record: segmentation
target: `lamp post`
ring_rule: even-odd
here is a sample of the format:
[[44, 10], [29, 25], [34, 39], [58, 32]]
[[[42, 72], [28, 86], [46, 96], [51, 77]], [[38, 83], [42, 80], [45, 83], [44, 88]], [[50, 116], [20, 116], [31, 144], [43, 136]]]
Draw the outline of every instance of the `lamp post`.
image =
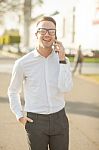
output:
[[73, 10], [73, 14], [72, 27], [72, 43], [76, 42], [75, 41], [75, 11], [76, 9], [74, 5]]

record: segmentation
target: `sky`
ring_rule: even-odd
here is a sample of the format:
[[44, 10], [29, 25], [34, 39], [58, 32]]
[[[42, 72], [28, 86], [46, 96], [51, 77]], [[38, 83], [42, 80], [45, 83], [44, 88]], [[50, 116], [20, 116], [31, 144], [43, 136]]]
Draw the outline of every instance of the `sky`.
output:
[[44, 4], [41, 8], [40, 10], [40, 7], [36, 13], [39, 12], [37, 13], [42, 12], [43, 12], [47, 15], [50, 15], [52, 11], [53, 12], [56, 11], [56, 10], [62, 13], [63, 14], [64, 14], [70, 10], [68, 9], [70, 9], [75, 5], [77, 4], [79, 0], [43, 0], [44, 2]]
[[[68, 9], [70, 9], [74, 4], [75, 1], [75, 5], [77, 0], [57, 0], [59, 1], [55, 0], [44, 0], [45, 6], [44, 5], [45, 13], [47, 12], [48, 13], [51, 11], [49, 10], [58, 10], [62, 13], [64, 13], [68, 11]], [[47, 11], [46, 10], [47, 8]]]

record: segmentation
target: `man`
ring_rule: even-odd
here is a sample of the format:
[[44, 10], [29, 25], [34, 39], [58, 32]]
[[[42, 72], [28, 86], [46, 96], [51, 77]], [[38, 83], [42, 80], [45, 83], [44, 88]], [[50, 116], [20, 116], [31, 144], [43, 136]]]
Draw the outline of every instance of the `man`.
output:
[[[37, 39], [36, 46], [35, 50], [27, 54], [15, 62], [12, 74], [11, 82], [8, 91], [9, 98], [11, 109], [15, 114], [20, 123], [24, 125], [27, 133], [29, 144], [31, 150], [47, 150], [49, 144], [50, 150], [68, 150], [69, 138], [69, 126], [67, 117], [64, 109], [65, 105], [64, 96], [64, 92], [70, 91], [72, 84], [72, 77], [70, 69], [70, 65], [69, 61], [65, 56], [65, 52], [62, 43], [56, 40], [56, 24], [55, 20], [51, 17], [44, 17], [37, 23], [36, 30], [36, 35], [35, 33]], [[23, 115], [22, 107], [20, 101], [20, 90], [23, 82], [24, 93], [24, 97], [25, 101], [24, 111], [27, 112], [27, 117]]]
[[79, 64], [79, 74], [83, 73], [82, 72], [82, 67], [83, 61], [83, 57], [84, 59], [83, 54], [81, 49], [81, 45], [79, 45], [79, 49], [77, 50], [77, 54], [75, 56], [74, 61], [75, 65], [73, 71], [73, 75], [76, 71]]

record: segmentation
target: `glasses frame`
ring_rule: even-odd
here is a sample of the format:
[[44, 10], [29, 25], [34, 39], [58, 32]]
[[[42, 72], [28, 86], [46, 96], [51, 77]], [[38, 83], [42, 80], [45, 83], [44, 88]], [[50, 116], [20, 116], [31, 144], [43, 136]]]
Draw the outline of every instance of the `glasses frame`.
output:
[[[44, 34], [40, 33], [42, 35], [46, 35], [47, 31], [48, 33], [48, 34], [52, 36], [56, 35], [56, 29], [50, 29], [42, 28], [38, 28], [37, 32], [40, 32], [40, 29], [44, 29], [46, 32]], [[49, 30], [50, 31], [51, 30], [55, 31], [55, 34], [50, 34]]]

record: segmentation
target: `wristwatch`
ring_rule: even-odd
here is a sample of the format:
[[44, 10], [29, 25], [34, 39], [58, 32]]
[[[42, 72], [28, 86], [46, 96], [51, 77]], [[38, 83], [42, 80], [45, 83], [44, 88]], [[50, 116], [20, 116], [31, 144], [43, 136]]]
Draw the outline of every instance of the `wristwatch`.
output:
[[67, 64], [66, 59], [64, 60], [60, 60], [59, 63], [62, 64]]

